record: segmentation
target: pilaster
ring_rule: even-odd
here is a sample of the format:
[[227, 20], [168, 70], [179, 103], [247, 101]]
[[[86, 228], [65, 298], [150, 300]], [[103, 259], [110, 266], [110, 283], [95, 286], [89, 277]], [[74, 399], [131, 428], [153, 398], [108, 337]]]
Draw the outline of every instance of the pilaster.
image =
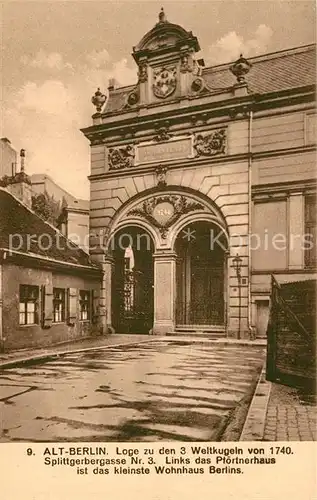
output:
[[154, 316], [153, 335], [164, 335], [173, 330], [175, 326], [175, 309], [176, 287], [176, 254], [173, 252], [158, 252], [153, 255], [154, 259]]
[[288, 257], [289, 269], [304, 269], [304, 248], [303, 243], [304, 227], [305, 223], [304, 218], [304, 195], [300, 192], [298, 193], [290, 193], [289, 202], [289, 214], [288, 218], [289, 222], [289, 234]]

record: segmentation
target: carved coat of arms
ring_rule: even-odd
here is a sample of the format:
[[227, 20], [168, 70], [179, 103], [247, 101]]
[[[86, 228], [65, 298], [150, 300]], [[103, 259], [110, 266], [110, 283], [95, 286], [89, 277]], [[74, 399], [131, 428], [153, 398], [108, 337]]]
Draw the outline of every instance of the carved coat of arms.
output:
[[156, 97], [160, 98], [164, 98], [170, 95], [175, 91], [177, 82], [176, 73], [176, 68], [174, 67], [166, 68], [168, 67], [164, 67], [159, 69], [155, 69], [153, 75], [154, 82], [153, 85], [153, 92]]

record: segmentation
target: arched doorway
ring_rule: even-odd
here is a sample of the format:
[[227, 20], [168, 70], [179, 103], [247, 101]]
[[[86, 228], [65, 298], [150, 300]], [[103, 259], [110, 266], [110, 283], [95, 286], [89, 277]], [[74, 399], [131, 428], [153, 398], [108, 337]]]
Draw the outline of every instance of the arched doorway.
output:
[[206, 326], [221, 325], [225, 324], [226, 278], [226, 260], [227, 240], [225, 234], [218, 226], [208, 222], [195, 222], [184, 227], [177, 236], [175, 244], [175, 250], [177, 255], [176, 266], [176, 325]]
[[153, 317], [154, 273], [153, 258], [154, 246], [152, 238], [145, 230], [135, 226], [130, 226], [122, 229], [116, 233], [110, 243], [110, 247], [114, 261], [112, 279], [112, 288], [111, 292], [112, 296], [112, 325], [117, 333], [149, 333], [153, 325]]

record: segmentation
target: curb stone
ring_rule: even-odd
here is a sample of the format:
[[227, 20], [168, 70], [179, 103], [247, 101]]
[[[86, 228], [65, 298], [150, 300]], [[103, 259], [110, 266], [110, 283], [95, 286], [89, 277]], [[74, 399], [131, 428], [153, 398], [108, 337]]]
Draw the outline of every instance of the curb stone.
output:
[[265, 424], [272, 384], [266, 380], [266, 369], [264, 365], [261, 373], [254, 393], [246, 419], [240, 438], [240, 441], [262, 441], [264, 437]]

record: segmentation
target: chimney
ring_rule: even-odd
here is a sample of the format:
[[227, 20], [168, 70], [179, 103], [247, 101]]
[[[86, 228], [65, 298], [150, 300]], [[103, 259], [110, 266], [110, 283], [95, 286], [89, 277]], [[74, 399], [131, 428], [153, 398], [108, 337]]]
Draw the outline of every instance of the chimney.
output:
[[20, 151], [21, 165], [21, 172], [25, 173], [25, 149], [21, 149]]
[[8, 180], [7, 188], [11, 193], [22, 201], [26, 205], [31, 209], [32, 203], [32, 194], [31, 181], [29, 176], [25, 172], [25, 149], [20, 149], [20, 171], [16, 173]]
[[109, 79], [108, 90], [111, 91], [115, 90], [118, 86], [119, 85], [116, 79], [115, 78], [111, 78]]

